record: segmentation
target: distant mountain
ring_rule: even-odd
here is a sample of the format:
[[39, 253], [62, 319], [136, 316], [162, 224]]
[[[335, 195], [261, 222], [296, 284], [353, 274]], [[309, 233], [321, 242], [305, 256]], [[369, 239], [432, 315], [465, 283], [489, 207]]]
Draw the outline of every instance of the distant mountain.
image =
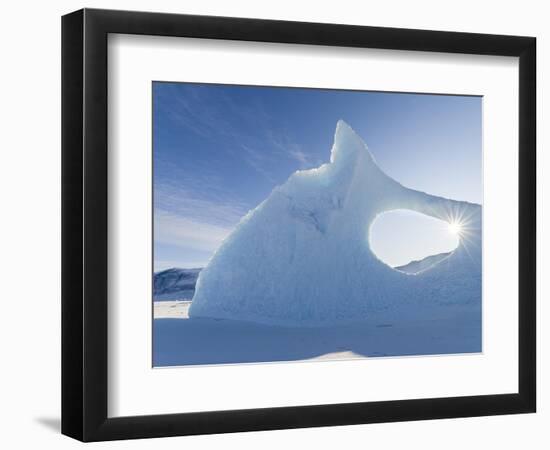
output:
[[432, 266], [436, 264], [451, 254], [451, 252], [447, 252], [429, 256], [424, 258], [420, 260], [416, 260], [412, 261], [405, 265], [395, 267], [396, 270], [407, 273], [411, 274], [415, 274], [427, 269]]
[[193, 297], [198, 276], [202, 268], [197, 268], [189, 269], [171, 268], [154, 274], [153, 279], [153, 301], [172, 300], [191, 300]]

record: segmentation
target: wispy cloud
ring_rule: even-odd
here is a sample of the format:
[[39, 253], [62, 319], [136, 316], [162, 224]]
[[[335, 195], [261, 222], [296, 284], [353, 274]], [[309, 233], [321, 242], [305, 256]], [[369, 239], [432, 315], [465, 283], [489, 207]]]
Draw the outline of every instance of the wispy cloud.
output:
[[[155, 244], [172, 250], [161, 250], [156, 255], [155, 270], [176, 266], [204, 266], [205, 262], [202, 258], [209, 258], [253, 205], [246, 204], [243, 200], [228, 190], [217, 165], [227, 163], [214, 154], [206, 161], [194, 160], [182, 167], [169, 160], [155, 158], [155, 173], [170, 175], [156, 177], [154, 188], [154, 224]], [[174, 123], [211, 142], [224, 145], [223, 151], [230, 153], [230, 157], [239, 160], [272, 184], [280, 180], [280, 174], [273, 174], [273, 168], [285, 157], [297, 170], [312, 166], [306, 153], [285, 128], [275, 127], [267, 110], [260, 102], [248, 101], [241, 104], [222, 90], [203, 89], [198, 86], [174, 86], [164, 85], [158, 95], [168, 96], [157, 103], [159, 107], [166, 109], [162, 111]]]
[[229, 95], [218, 89], [214, 95], [206, 88], [194, 85], [186, 86], [179, 85], [172, 87], [166, 85], [160, 93], [170, 97], [171, 102], [165, 102], [171, 106], [166, 112], [173, 121], [206, 139], [216, 142], [224, 142], [228, 144], [226, 150], [233, 151], [236, 157], [240, 158], [250, 167], [264, 177], [271, 179], [270, 171], [276, 161], [276, 154], [298, 163], [297, 168], [302, 169], [312, 167], [313, 163], [299, 143], [289, 134], [288, 130], [275, 127], [269, 113], [261, 102], [238, 103]]
[[163, 210], [157, 210], [155, 213], [154, 230], [156, 243], [172, 245], [205, 252], [214, 252], [225, 238], [231, 233], [233, 227], [216, 225], [179, 216]]
[[266, 135], [267, 140], [280, 154], [285, 155], [289, 158], [298, 162], [300, 167], [300, 169], [311, 168], [312, 162], [309, 157], [300, 144], [296, 143], [286, 131], [274, 132], [271, 128], [267, 128], [263, 131]]
[[[238, 222], [249, 210], [248, 206], [237, 199], [231, 197], [230, 195], [218, 192], [213, 188], [202, 186], [192, 192], [184, 187], [176, 185], [173, 183], [156, 183], [154, 189], [154, 200], [155, 214], [162, 212], [168, 213], [174, 217], [178, 217], [187, 219], [199, 224], [212, 225], [225, 228], [233, 228]], [[208, 193], [209, 197], [201, 197], [199, 192], [203, 192]]]
[[244, 144], [241, 144], [241, 148], [245, 154], [243, 156], [246, 163], [258, 173], [263, 176], [271, 182], [275, 181], [269, 170], [269, 163], [272, 159], [264, 152]]
[[[168, 263], [155, 262], [155, 267], [162, 267], [166, 268], [171, 266], [202, 267], [223, 241], [233, 230], [240, 220], [249, 211], [246, 205], [226, 195], [210, 192], [211, 198], [200, 197], [182, 187], [171, 184], [155, 184], [154, 217], [154, 235], [155, 245], [159, 244], [181, 249], [181, 264]], [[203, 255], [204, 259], [197, 259], [197, 254]]]

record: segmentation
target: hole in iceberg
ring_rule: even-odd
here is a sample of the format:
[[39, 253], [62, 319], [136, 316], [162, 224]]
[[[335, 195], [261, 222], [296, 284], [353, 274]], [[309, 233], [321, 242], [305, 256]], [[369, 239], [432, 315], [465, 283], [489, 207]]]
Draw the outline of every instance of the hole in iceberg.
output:
[[389, 266], [404, 273], [415, 274], [427, 270], [452, 253], [457, 247], [459, 243], [459, 234], [453, 231], [453, 227], [447, 222], [409, 210], [394, 210], [378, 215], [371, 225], [369, 232], [370, 247], [376, 257]]

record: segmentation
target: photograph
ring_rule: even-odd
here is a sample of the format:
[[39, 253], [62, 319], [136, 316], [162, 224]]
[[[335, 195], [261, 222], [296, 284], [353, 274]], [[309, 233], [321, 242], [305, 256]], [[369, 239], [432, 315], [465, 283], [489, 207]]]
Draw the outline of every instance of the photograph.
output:
[[[39, 301], [30, 328], [10, 320], [28, 334], [27, 347], [16, 339], [13, 352], [26, 356], [17, 377], [54, 363], [49, 383], [26, 383], [40, 403], [32, 407], [14, 397], [13, 405], [35, 412], [42, 429], [57, 418], [61, 434], [83, 442], [188, 437], [189, 441], [227, 447], [234, 436], [237, 448], [298, 447], [356, 441], [393, 448], [438, 446], [452, 435], [457, 448], [479, 447], [512, 446], [537, 448], [547, 416], [540, 416], [537, 380], [540, 358], [537, 272], [540, 268], [540, 162], [537, 157], [537, 85], [541, 38], [548, 34], [540, 14], [504, 11], [495, 19], [493, 6], [438, 15], [437, 8], [397, 8], [378, 3], [368, 10], [339, 7], [330, 12], [297, 5], [265, 14], [232, 4], [224, 8], [97, 9], [93, 7], [52, 13], [58, 33], [51, 36], [54, 64], [43, 64], [44, 44], [33, 33], [17, 61], [27, 74], [21, 89], [7, 89], [18, 100], [9, 113], [24, 119], [7, 154], [21, 157], [22, 164], [7, 164], [14, 178], [9, 193], [27, 188], [29, 201], [15, 201], [23, 212], [4, 222], [30, 232], [12, 242], [18, 258], [5, 259], [28, 278], [26, 267], [51, 267], [52, 283], [61, 289], [61, 308]], [[61, 160], [44, 151], [44, 120], [31, 126], [22, 94], [32, 88], [49, 97], [35, 104], [42, 110], [60, 107], [59, 121], [47, 130], [60, 141]], [[39, 235], [46, 246], [56, 242], [37, 233], [52, 211], [62, 213], [52, 224], [62, 248], [49, 248], [42, 264], [20, 249]], [[59, 328], [54, 355], [37, 349], [48, 333], [39, 333], [50, 322]], [[43, 192], [42, 177], [57, 180], [56, 207], [36, 200]], [[44, 441], [42, 434], [26, 433], [27, 419], [12, 434], [15, 443], [24, 435]], [[33, 68], [44, 67], [58, 90], [49, 89]], [[28, 165], [30, 147], [44, 163]], [[24, 137], [37, 142], [17, 152]], [[181, 445], [181, 439], [164, 439], [168, 446]], [[61, 268], [52, 263], [52, 255], [60, 257]]]
[[161, 81], [151, 82], [153, 187], [152, 336], [152, 367], [262, 363], [281, 363], [458, 354], [483, 353], [482, 303], [483, 97], [458, 93], [390, 92], [302, 87], [258, 86]]

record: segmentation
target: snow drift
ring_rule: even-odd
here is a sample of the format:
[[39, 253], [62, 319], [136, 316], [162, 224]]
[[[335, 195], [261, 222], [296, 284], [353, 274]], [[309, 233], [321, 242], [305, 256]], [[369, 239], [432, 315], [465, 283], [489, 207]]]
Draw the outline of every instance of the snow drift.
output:
[[[438, 197], [404, 187], [381, 170], [361, 138], [344, 121], [338, 121], [329, 163], [314, 169], [294, 172], [282, 186], [275, 188], [266, 200], [244, 217], [234, 231], [222, 244], [199, 276], [189, 316], [231, 319], [292, 326], [318, 326], [368, 319], [378, 315], [385, 317], [426, 314], [427, 309], [442, 305], [479, 303], [481, 299], [481, 205]], [[394, 209], [408, 209], [449, 222], [460, 222], [462, 226], [459, 245], [456, 250], [433, 266], [415, 275], [403, 273], [388, 266], [376, 257], [369, 246], [369, 229], [377, 215]]]

